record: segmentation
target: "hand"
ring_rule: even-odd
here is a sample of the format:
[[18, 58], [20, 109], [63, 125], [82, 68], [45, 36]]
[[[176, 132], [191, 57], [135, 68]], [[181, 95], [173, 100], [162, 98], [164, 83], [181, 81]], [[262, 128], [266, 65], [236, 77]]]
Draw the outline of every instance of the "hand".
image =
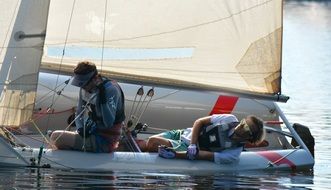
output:
[[77, 133], [83, 138], [87, 138], [91, 135], [88, 131], [88, 130], [85, 129], [85, 135], [84, 132], [84, 127], [79, 128], [77, 129]]
[[196, 155], [197, 156], [199, 151], [196, 145], [194, 144], [190, 144], [187, 150], [187, 151], [186, 155], [188, 159], [192, 160], [196, 159]]

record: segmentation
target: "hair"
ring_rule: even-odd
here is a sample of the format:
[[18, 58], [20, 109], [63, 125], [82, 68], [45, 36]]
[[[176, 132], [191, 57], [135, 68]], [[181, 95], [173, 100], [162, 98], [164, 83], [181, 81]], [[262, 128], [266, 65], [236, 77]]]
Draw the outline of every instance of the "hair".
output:
[[95, 64], [89, 61], [81, 61], [83, 62], [79, 62], [75, 68], [74, 71], [75, 74], [83, 75], [87, 74], [91, 72], [95, 72], [95, 75], [97, 75], [97, 69]]
[[249, 126], [252, 132], [252, 138], [250, 140], [251, 143], [256, 144], [257, 144], [263, 141], [265, 137], [265, 132], [263, 120], [255, 116], [251, 115], [249, 116], [245, 117], [253, 123], [254, 127], [253, 126]]

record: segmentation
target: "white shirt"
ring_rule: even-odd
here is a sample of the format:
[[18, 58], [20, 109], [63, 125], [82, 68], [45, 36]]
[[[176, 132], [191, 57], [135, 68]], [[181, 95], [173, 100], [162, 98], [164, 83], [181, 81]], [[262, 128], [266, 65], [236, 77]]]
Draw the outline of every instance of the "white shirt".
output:
[[[217, 152], [214, 152], [214, 162], [218, 164], [227, 164], [235, 162], [239, 160], [239, 157], [242, 151], [242, 147], [238, 147], [236, 148], [232, 148]], [[230, 114], [215, 114], [211, 116], [211, 124], [223, 124], [227, 123], [238, 122], [238, 120], [234, 115]], [[188, 146], [190, 144], [192, 133], [192, 128], [186, 128], [181, 136], [181, 140], [185, 142]], [[229, 135], [233, 133], [234, 132], [230, 130]]]

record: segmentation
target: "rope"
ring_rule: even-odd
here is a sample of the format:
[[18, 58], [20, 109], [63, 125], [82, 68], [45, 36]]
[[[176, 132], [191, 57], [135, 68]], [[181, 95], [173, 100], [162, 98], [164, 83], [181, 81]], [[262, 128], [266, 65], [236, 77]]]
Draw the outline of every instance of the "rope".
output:
[[[129, 117], [128, 117], [131, 122], [133, 118], [133, 112], [134, 114], [133, 110], [135, 106], [135, 103], [138, 101], [136, 100], [138, 95], [141, 96], [142, 96], [144, 92], [143, 87], [142, 85], [138, 90], [136, 94], [135, 93], [135, 97], [133, 103], [133, 104], [130, 111]], [[128, 121], [125, 122], [128, 124]]]
[[[24, 146], [28, 146], [27, 144], [20, 139], [18, 138], [6, 128], [4, 127], [1, 128], [8, 133], [11, 137], [7, 136], [6, 138], [7, 138], [8, 141], [9, 139], [9, 143], [10, 141], [13, 145], [18, 146], [18, 144], [10, 138], [13, 138], [18, 141], [20, 141], [20, 144], [21, 142]], [[14, 130], [16, 129], [11, 128]]]
[[[143, 111], [142, 111], [135, 124], [139, 123], [140, 120], [142, 116], [145, 112], [148, 106], [151, 101], [153, 96], [154, 96], [154, 86], [153, 88], [149, 90], [145, 97], [143, 103], [146, 100], [147, 96], [150, 97], [150, 98], [145, 107]], [[142, 102], [141, 107], [143, 106], [143, 104]], [[140, 111], [141, 109], [141, 108], [139, 109]]]
[[[64, 130], [65, 132], [77, 119], [78, 118], [83, 114], [88, 107], [87, 105], [89, 105], [91, 100], [93, 100], [96, 96], [96, 94], [94, 94], [94, 95], [90, 97], [90, 98], [87, 102], [83, 110], [74, 118], [62, 132], [54, 141], [55, 142], [64, 134]], [[85, 146], [85, 138], [84, 139], [83, 146]], [[85, 130], [85, 125], [83, 126], [84, 128], [84, 132]], [[85, 135], [83, 136], [85, 137]]]
[[[51, 144], [48, 140], [46, 136], [43, 134], [38, 126], [35, 122], [36, 121], [43, 117], [47, 114], [58, 114], [70, 111], [72, 111], [72, 107], [71, 109], [64, 110], [62, 111], [49, 113], [50, 109], [47, 109], [45, 113], [42, 113], [40, 112], [36, 114], [40, 116], [33, 118], [35, 119], [30, 119], [30, 120], [26, 122], [21, 124], [20, 126], [23, 126], [28, 123], [32, 123], [33, 125], [41, 136], [43, 137], [44, 141], [42, 141], [38, 139], [32, 137], [21, 132], [21, 131], [14, 128], [10, 128], [13, 130], [17, 133], [24, 136], [39, 142], [44, 142], [45, 140], [47, 144], [51, 145]], [[20, 139], [15, 136], [17, 135], [15, 135], [8, 130], [9, 129], [3, 128], [5, 130], [17, 140], [19, 141], [26, 146], [28, 146], [27, 144]], [[69, 125], [70, 128], [70, 126], [73, 122], [72, 121]], [[68, 128], [67, 126], [66, 130]]]
[[127, 127], [124, 132], [124, 136], [126, 141], [125, 140], [127, 147], [128, 145], [129, 150], [131, 150], [133, 152], [141, 152], [140, 148], [139, 147], [136, 143], [134, 139], [131, 134], [131, 132]]
[[[17, 140], [19, 141], [26, 146], [29, 146], [25, 143], [20, 139], [15, 136], [17, 135], [15, 135], [6, 128], [4, 127], [1, 128], [3, 129], [7, 132], [13, 137]], [[15, 132], [20, 134], [26, 137], [28, 136], [25, 134], [24, 134], [18, 130], [14, 129], [16, 128], [11, 128], [12, 131], [16, 131]], [[41, 142], [41, 141], [32, 137], [31, 137], [32, 139], [37, 141]], [[16, 142], [12, 142], [16, 145], [18, 144]]]
[[[64, 132], [65, 131], [69, 128], [70, 128], [71, 125], [75, 122], [77, 118], [81, 116], [85, 111], [86, 107], [74, 118], [62, 132], [54, 141], [55, 142], [61, 137]], [[83, 126], [85, 127], [85, 125]], [[84, 129], [85, 132], [85, 128]]]
[[36, 115], [42, 114], [46, 114], [50, 115], [55, 114], [53, 115], [58, 114], [59, 114], [72, 111], [74, 110], [74, 106], [73, 108], [65, 109], [67, 110], [55, 111], [57, 112], [54, 111], [50, 113], [51, 112], [41, 113], [37, 112]]
[[[36, 113], [41, 116], [37, 117], [33, 118], [35, 119], [30, 119], [30, 120], [20, 125], [23, 126], [28, 123], [31, 122], [36, 129], [37, 129], [38, 133], [40, 133], [44, 140], [44, 141], [42, 141], [38, 139], [34, 138], [29, 135], [27, 135], [21, 132], [21, 131], [14, 128], [11, 128], [11, 130], [13, 130], [21, 135], [29, 138], [39, 142], [43, 142], [47, 141], [45, 142], [50, 145], [52, 144], [47, 140], [47, 137], [43, 134], [38, 126], [35, 122], [47, 114], [57, 114], [67, 112], [72, 110], [72, 107], [71, 109], [65, 110], [62, 111], [49, 113], [49, 109], [44, 113]], [[17, 136], [15, 135], [8, 130], [7, 128], [3, 127], [4, 131], [5, 130], [17, 140], [19, 141], [26, 146], [29, 147], [28, 145], [19, 138], [15, 137]], [[69, 125], [70, 128], [70, 126], [73, 122], [72, 121]], [[66, 130], [68, 128], [67, 126]]]
[[33, 120], [30, 120], [33, 125], [38, 131], [42, 136], [44, 140], [45, 140], [47, 144], [51, 144], [50, 143], [46, 137], [40, 130], [39, 128]]
[[[141, 93], [143, 94], [139, 94], [140, 96], [140, 97], [137, 104], [135, 108], [135, 110], [132, 114], [131, 116], [132, 118], [135, 114], [136, 115], [138, 108], [140, 104], [141, 103], [142, 103], [141, 99], [142, 101], [142, 97], [144, 92]], [[139, 93], [140, 88], [138, 91]]]

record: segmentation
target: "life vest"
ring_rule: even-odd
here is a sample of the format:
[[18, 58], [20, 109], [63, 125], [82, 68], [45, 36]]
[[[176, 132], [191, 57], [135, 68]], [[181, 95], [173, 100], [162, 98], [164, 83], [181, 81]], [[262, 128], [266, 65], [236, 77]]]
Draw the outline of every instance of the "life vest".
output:
[[[114, 125], [121, 123], [125, 120], [124, 98], [124, 94], [122, 90], [116, 81], [111, 80], [111, 81], [109, 79], [103, 78], [103, 82], [102, 84], [103, 88], [105, 88], [106, 83], [111, 82], [111, 86], [112, 85], [117, 86], [117, 87], [120, 91], [121, 95], [122, 105], [123, 105], [122, 109], [118, 110], [117, 111], [115, 116]], [[102, 122], [102, 117], [98, 117], [96, 113], [96, 105], [94, 104], [89, 104], [90, 108], [91, 108], [88, 114], [91, 119], [97, 123], [98, 122]], [[105, 99], [104, 95], [105, 96], [104, 92], [99, 92], [99, 103], [100, 103]], [[83, 101], [83, 104], [86, 104], [86, 101]]]
[[242, 147], [244, 146], [245, 142], [241, 142], [233, 141], [233, 140], [229, 138], [229, 134], [230, 130], [234, 129], [239, 123], [240, 122], [230, 122], [232, 123], [222, 124], [219, 123], [206, 126], [204, 126], [200, 132], [198, 139], [199, 147], [202, 150], [217, 152], [227, 149], [231, 148]]
[[[93, 134], [94, 134], [96, 138], [97, 152], [111, 152], [115, 150], [118, 146], [123, 125], [123, 121], [125, 120], [124, 105], [124, 94], [122, 90], [116, 81], [111, 81], [105, 78], [103, 78], [102, 88], [106, 88], [109, 83], [107, 82], [111, 82], [110, 86], [111, 85], [117, 86], [117, 87], [120, 91], [122, 99], [122, 109], [117, 110], [116, 113], [114, 122], [113, 126], [109, 126], [106, 128], [100, 128], [96, 127]], [[98, 116], [96, 110], [96, 105], [94, 104], [89, 104], [90, 109], [88, 113], [89, 118], [93, 120], [96, 123], [103, 122], [101, 117]], [[105, 95], [104, 92], [100, 93], [100, 88], [99, 91], [99, 105], [105, 99]], [[83, 100], [83, 104], [86, 105], [87, 102]], [[108, 146], [105, 149], [104, 146]]]
[[124, 101], [125, 99], [124, 94], [121, 88], [117, 82], [113, 80], [111, 80], [112, 85], [117, 86], [118, 89], [120, 90], [122, 103], [122, 109], [121, 109], [116, 112], [115, 121], [114, 120], [115, 125], [118, 124], [122, 123], [125, 119], [125, 105]]

